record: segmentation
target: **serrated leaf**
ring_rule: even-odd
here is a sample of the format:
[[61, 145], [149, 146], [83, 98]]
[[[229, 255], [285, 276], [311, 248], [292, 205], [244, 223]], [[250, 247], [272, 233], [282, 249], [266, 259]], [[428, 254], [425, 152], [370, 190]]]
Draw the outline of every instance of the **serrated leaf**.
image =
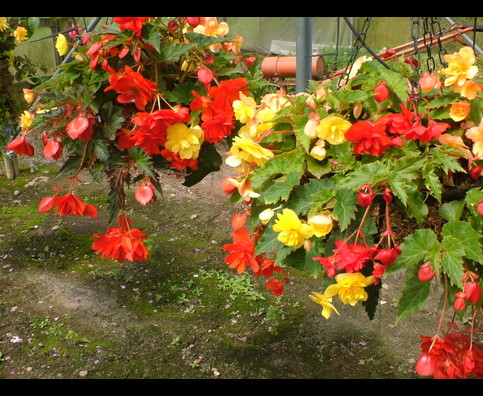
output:
[[125, 119], [122, 115], [122, 109], [113, 105], [112, 103], [108, 102], [101, 108], [100, 113], [102, 119], [104, 124], [102, 130], [105, 137], [111, 140], [114, 139], [116, 133], [121, 127]]
[[427, 204], [425, 203], [423, 194], [415, 188], [408, 192], [408, 203], [406, 207], [407, 214], [412, 217], [416, 220], [419, 226], [421, 226], [427, 217], [429, 210]]
[[292, 172], [288, 174], [288, 175], [274, 181], [274, 182], [263, 194], [266, 204], [276, 203], [281, 200], [287, 200], [295, 185], [299, 184], [302, 173], [300, 172]]
[[463, 268], [463, 258], [465, 254], [465, 250], [459, 240], [451, 236], [448, 236], [443, 239], [442, 244], [443, 251], [442, 252], [442, 267], [445, 274], [447, 274], [451, 284], [457, 286], [461, 288], [463, 287], [462, 277], [464, 273]]
[[144, 41], [149, 44], [158, 51], [160, 50], [161, 36], [161, 32], [153, 26], [147, 24], [143, 26], [142, 32], [142, 36]]
[[483, 236], [473, 228], [468, 222], [462, 221], [451, 221], [444, 225], [441, 233], [445, 238], [452, 237], [459, 241], [466, 257], [483, 265], [483, 254], [480, 240]]
[[460, 220], [461, 216], [462, 216], [465, 204], [465, 202], [463, 201], [452, 201], [442, 205], [439, 210], [439, 215], [440, 213], [441, 217], [448, 221], [456, 221]]
[[343, 231], [346, 230], [351, 221], [355, 219], [356, 215], [357, 208], [356, 203], [356, 196], [352, 190], [342, 189], [336, 189], [336, 199], [337, 201], [334, 207], [334, 214], [337, 215], [339, 228]]
[[430, 162], [426, 162], [422, 169], [422, 173], [426, 187], [439, 202], [441, 202], [442, 189], [442, 185], [440, 180], [438, 176], [434, 172], [434, 165]]
[[110, 155], [109, 149], [103, 141], [99, 140], [95, 140], [94, 143], [94, 152], [97, 157], [98, 158], [102, 161], [107, 161], [109, 158], [109, 153]]
[[387, 272], [393, 272], [400, 269], [409, 269], [416, 266], [423, 261], [430, 261], [434, 264], [440, 262], [440, 249], [441, 247], [436, 235], [431, 229], [418, 229], [411, 235], [407, 236], [402, 244], [400, 245], [401, 253], [396, 262], [387, 268]]
[[215, 146], [210, 144], [203, 144], [200, 151], [198, 165], [198, 169], [190, 173], [185, 179], [183, 183], [184, 186], [190, 187], [196, 184], [201, 181], [204, 177], [213, 172], [220, 170], [223, 161], [221, 156], [218, 152]]
[[251, 181], [252, 186], [255, 191], [260, 190], [260, 187], [275, 177], [293, 172], [303, 172], [305, 169], [304, 153], [298, 150], [294, 150], [292, 151], [275, 156], [272, 160], [268, 161], [263, 167], [255, 169]]
[[353, 189], [357, 189], [366, 184], [375, 185], [380, 182], [387, 178], [387, 168], [384, 164], [379, 161], [376, 161], [372, 163], [365, 164], [360, 168], [351, 174], [348, 175], [339, 185], [340, 188]]
[[159, 51], [156, 55], [156, 57], [169, 63], [173, 63], [179, 60], [180, 57], [188, 53], [188, 51], [195, 47], [195, 44], [191, 43], [167, 43], [163, 41], [160, 46]]
[[326, 179], [311, 179], [310, 182], [294, 189], [294, 196], [290, 201], [288, 207], [295, 211], [298, 215], [306, 215], [312, 208], [315, 202], [320, 205], [326, 202], [335, 195], [335, 187], [334, 183]]
[[258, 242], [256, 248], [256, 255], [263, 254], [282, 248], [284, 244], [278, 240], [278, 233], [274, 231], [271, 227], [265, 230], [265, 231]]
[[402, 292], [402, 296], [399, 302], [399, 305], [396, 322], [398, 322], [409, 316], [419, 309], [427, 299], [430, 293], [430, 282], [421, 282], [418, 277], [416, 271], [407, 271]]
[[421, 169], [426, 162], [425, 157], [419, 156], [405, 156], [399, 159], [398, 159], [391, 164], [391, 172], [398, 175], [400, 177], [412, 180], [416, 179], [420, 175]]

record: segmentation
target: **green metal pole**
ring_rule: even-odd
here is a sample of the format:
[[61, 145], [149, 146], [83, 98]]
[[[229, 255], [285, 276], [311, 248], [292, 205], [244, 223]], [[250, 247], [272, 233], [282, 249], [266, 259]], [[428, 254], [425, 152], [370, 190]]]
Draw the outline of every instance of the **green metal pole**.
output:
[[296, 87], [297, 93], [305, 92], [307, 89], [309, 81], [311, 77], [312, 55], [312, 17], [297, 17], [296, 35], [297, 33], [296, 42]]

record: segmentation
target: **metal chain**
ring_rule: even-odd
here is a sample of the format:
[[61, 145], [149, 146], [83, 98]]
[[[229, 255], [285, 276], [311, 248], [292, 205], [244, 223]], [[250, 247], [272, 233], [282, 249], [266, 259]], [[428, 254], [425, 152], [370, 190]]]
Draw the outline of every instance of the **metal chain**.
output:
[[413, 41], [413, 46], [412, 59], [410, 63], [413, 70], [413, 79], [411, 84], [411, 88], [410, 103], [414, 108], [413, 122], [415, 123], [420, 120], [420, 116], [418, 110], [418, 101], [421, 96], [421, 88], [419, 83], [420, 77], [419, 70], [420, 72], [420, 54], [418, 50], [418, 41], [420, 36], [421, 28], [421, 24], [420, 17], [411, 17], [411, 34]]
[[363, 25], [361, 31], [357, 35], [355, 41], [355, 46], [347, 65], [346, 70], [342, 73], [338, 83], [338, 87], [342, 87], [342, 81], [345, 80], [347, 81], [348, 79], [354, 63], [357, 58], [358, 53], [364, 44], [368, 29], [372, 20], [372, 17], [366, 17]]
[[444, 55], [448, 54], [446, 50], [443, 46], [441, 41], [441, 37], [443, 34], [441, 26], [438, 17], [431, 17], [431, 22], [432, 26], [433, 34], [436, 37], [438, 45], [438, 52], [439, 60], [442, 66], [445, 68], [449, 65], [447, 63], [444, 59]]
[[429, 17], [422, 17], [423, 26], [424, 30], [423, 35], [423, 41], [425, 45], [427, 54], [427, 61], [426, 59], [428, 73], [429, 72], [430, 74], [436, 68], [435, 61], [432, 55], [431, 46], [432, 46], [433, 36], [431, 30], [429, 26]]

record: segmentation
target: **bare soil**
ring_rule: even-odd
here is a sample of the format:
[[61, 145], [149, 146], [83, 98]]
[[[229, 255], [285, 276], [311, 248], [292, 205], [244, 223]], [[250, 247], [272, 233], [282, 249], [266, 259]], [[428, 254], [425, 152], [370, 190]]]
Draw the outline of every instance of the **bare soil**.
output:
[[423, 310], [396, 325], [397, 306], [403, 275], [396, 273], [387, 278], [382, 290], [381, 303], [374, 320], [369, 320], [362, 306], [350, 307], [337, 304], [341, 316], [333, 315], [328, 321], [322, 317], [320, 307], [308, 298], [309, 293], [322, 290], [321, 280], [293, 270], [282, 298], [276, 298], [265, 290], [263, 279], [239, 276], [226, 266], [222, 246], [230, 240], [230, 219], [240, 209], [228, 204], [228, 198], [219, 186], [220, 179], [230, 171], [225, 169], [209, 176], [193, 188], [183, 187], [179, 179], [166, 177], [163, 196], [147, 208], [132, 202], [135, 224], [152, 236], [150, 260], [146, 262], [117, 264], [99, 258], [90, 248], [92, 233], [103, 233], [108, 226], [105, 186], [94, 183], [86, 177], [82, 190], [86, 202], [95, 202], [101, 212], [98, 219], [59, 218], [52, 214], [40, 215], [35, 209], [41, 198], [50, 195], [55, 184], [53, 164], [38, 163], [33, 173], [28, 163], [22, 163], [20, 176], [12, 182], [0, 175], [0, 379], [139, 379], [416, 379], [414, 364], [420, 353], [419, 335], [435, 335], [438, 319], [436, 284], [434, 301], [429, 301]]

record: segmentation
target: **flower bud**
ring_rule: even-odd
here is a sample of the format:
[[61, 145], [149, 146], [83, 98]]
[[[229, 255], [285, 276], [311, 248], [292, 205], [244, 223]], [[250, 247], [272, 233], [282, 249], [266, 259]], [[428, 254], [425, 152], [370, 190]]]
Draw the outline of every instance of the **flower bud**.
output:
[[420, 268], [418, 272], [418, 277], [421, 282], [427, 282], [433, 279], [436, 275], [432, 267], [430, 262], [425, 262]]
[[185, 19], [189, 25], [193, 28], [197, 27], [200, 23], [201, 19], [201, 17], [185, 17]]
[[367, 207], [371, 205], [374, 197], [374, 194], [371, 185], [367, 184], [365, 184], [359, 189], [357, 197], [357, 200], [362, 207]]
[[474, 281], [469, 281], [471, 282], [467, 282], [464, 286], [464, 292], [469, 302], [473, 303], [477, 303], [481, 298], [482, 292], [481, 293], [481, 288], [478, 282]]
[[243, 214], [235, 214], [232, 219], [231, 224], [231, 225], [234, 230], [237, 230], [244, 227], [246, 223], [246, 216]]
[[270, 220], [273, 217], [274, 213], [273, 209], [269, 208], [267, 208], [259, 214], [259, 218], [262, 223], [263, 224], [267, 224]]
[[459, 310], [460, 311], [464, 310], [466, 306], [466, 302], [464, 298], [462, 297], [457, 297], [453, 305], [455, 310]]
[[197, 73], [198, 79], [201, 83], [205, 85], [209, 85], [212, 81], [213, 79], [213, 75], [212, 71], [208, 68], [203, 67], [203, 68], [198, 69]]
[[385, 203], [390, 204], [393, 200], [392, 190], [388, 188], [386, 188], [383, 193], [383, 199], [387, 202]]
[[398, 257], [398, 249], [380, 249], [374, 258], [376, 260], [382, 263], [383, 265], [388, 266], [395, 262]]
[[232, 177], [225, 177], [221, 182], [222, 189], [223, 189], [225, 193], [229, 195], [233, 193], [236, 189], [236, 187], [234, 183], [231, 181], [235, 181], [236, 179]]
[[389, 96], [389, 91], [387, 87], [386, 81], [382, 81], [377, 84], [377, 85], [374, 90], [374, 99], [379, 103], [381, 103], [385, 101]]
[[416, 364], [415, 368], [417, 373], [422, 376], [429, 376], [433, 374], [435, 369], [435, 363], [434, 359], [432, 355], [428, 353], [422, 353], [419, 358]]
[[483, 199], [479, 201], [477, 206], [477, 210], [480, 215], [483, 215]]

